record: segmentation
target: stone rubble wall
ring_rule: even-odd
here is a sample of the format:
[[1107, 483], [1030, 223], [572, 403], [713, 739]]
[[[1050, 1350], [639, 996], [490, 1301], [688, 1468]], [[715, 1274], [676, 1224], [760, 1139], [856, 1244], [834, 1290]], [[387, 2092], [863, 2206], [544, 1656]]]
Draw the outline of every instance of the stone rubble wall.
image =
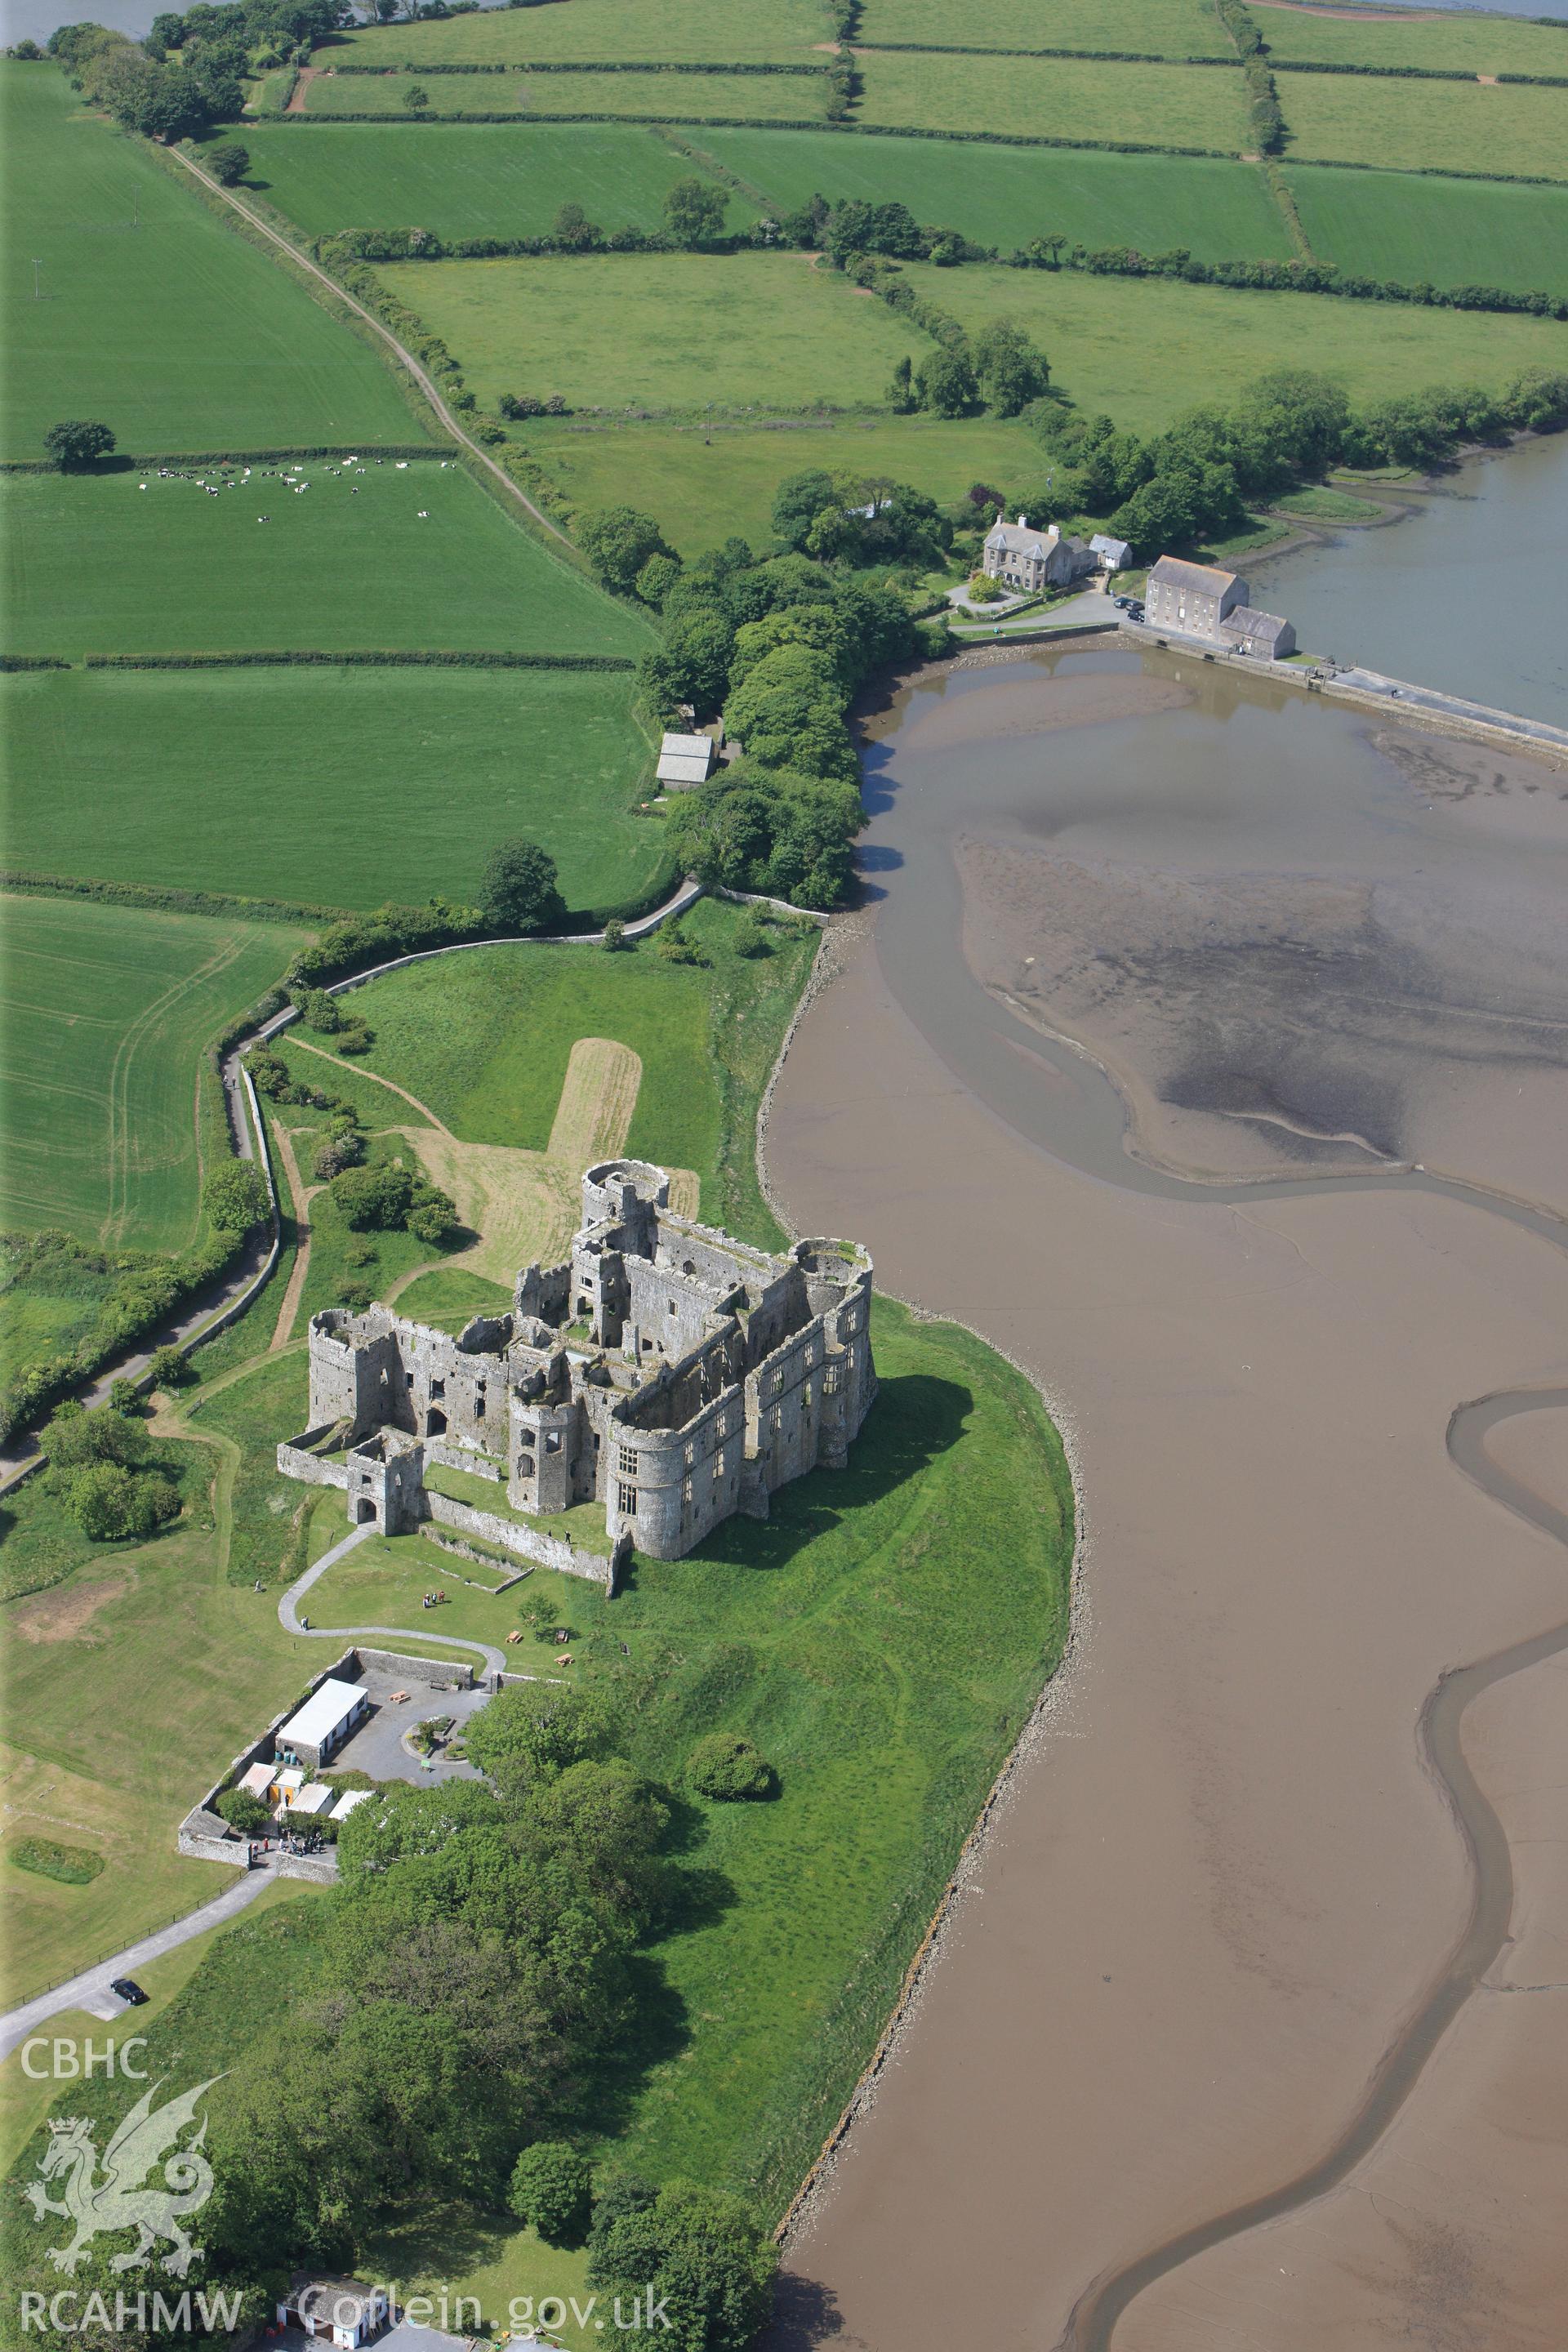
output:
[[511, 1519], [480, 1510], [426, 1488], [424, 1493], [425, 1507], [431, 1520], [478, 1537], [542, 1566], [598, 1583], [612, 1596], [617, 1585], [621, 1567], [632, 1548], [629, 1537], [618, 1544], [608, 1557], [585, 1551], [567, 1540], [525, 1528]]

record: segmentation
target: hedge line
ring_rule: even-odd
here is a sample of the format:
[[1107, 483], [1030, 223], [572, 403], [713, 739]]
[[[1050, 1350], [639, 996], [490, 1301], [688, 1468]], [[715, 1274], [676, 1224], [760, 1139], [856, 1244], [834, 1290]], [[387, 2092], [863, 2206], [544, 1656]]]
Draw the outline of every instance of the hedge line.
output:
[[238, 667], [462, 667], [601, 672], [629, 672], [637, 667], [631, 658], [620, 656], [492, 651], [445, 651], [358, 649], [342, 651], [309, 649], [197, 652], [184, 654], [139, 654], [87, 655], [84, 665], [88, 669], [187, 670]]
[[671, 61], [554, 61], [536, 64], [447, 61], [436, 63], [399, 62], [388, 65], [341, 65], [329, 69], [331, 79], [348, 76], [374, 77], [405, 72], [420, 77], [453, 74], [542, 74], [589, 72], [598, 74], [674, 74], [777, 75], [822, 79], [833, 70], [829, 66], [764, 62], [752, 63]]
[[59, 657], [0, 655], [0, 673], [58, 670], [69, 669], [72, 666], [69, 661]]
[[235, 918], [249, 920], [309, 925], [343, 920], [345, 910], [341, 908], [122, 881], [48, 875], [26, 869], [0, 868], [0, 888], [30, 895], [68, 897], [154, 911]]
[[[1363, 76], [1372, 78], [1418, 79], [1475, 84], [1479, 79], [1475, 73], [1454, 68], [1391, 66], [1339, 61], [1318, 61], [1270, 58], [1274, 72]], [[1498, 83], [1568, 88], [1568, 76], [1501, 73], [1494, 78]]]
[[983, 48], [963, 45], [889, 42], [879, 39], [856, 44], [862, 54], [926, 54], [988, 58], [1039, 58], [1096, 62], [1135, 62], [1154, 65], [1212, 67], [1236, 70], [1240, 61], [1235, 57], [1190, 55], [1182, 57], [1131, 51], [1089, 50], [1078, 47]]
[[132, 457], [129, 464], [135, 468], [175, 464], [184, 465], [247, 464], [301, 459], [326, 459], [367, 455], [373, 459], [437, 459], [458, 445], [426, 442], [407, 445], [383, 445], [361, 441], [345, 444], [235, 450], [165, 451]]
[[[1180, 251], [1168, 257], [1148, 256], [1131, 248], [1118, 247], [1091, 251], [1074, 247], [1058, 266], [1082, 274], [1163, 278], [1222, 286], [1237, 289], [1337, 295], [1352, 299], [1392, 302], [1464, 310], [1525, 314], [1568, 320], [1568, 297], [1541, 292], [1522, 293], [1479, 284], [1444, 289], [1426, 285], [1411, 286], [1342, 273], [1337, 265], [1301, 261], [1201, 262]], [[1047, 267], [1026, 253], [1011, 257], [1017, 266]]]

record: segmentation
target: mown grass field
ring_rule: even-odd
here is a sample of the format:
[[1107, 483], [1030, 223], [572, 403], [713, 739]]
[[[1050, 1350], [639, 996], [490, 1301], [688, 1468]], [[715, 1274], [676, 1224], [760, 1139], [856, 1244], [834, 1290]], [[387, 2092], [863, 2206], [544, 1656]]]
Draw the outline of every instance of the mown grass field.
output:
[[708, 965], [670, 964], [647, 941], [616, 956], [587, 948], [479, 950], [391, 974], [357, 992], [356, 1002], [376, 1034], [368, 1066], [409, 1089], [464, 1140], [543, 1150], [549, 1141], [573, 1046], [581, 1036], [603, 1037], [629, 1047], [642, 1059], [642, 1080], [626, 1148], [630, 1155], [699, 1172], [702, 1218], [749, 1239], [772, 1244], [779, 1233], [756, 1183], [754, 1131], [757, 1105], [818, 942], [816, 927], [772, 930], [774, 951], [764, 959], [742, 959], [732, 947], [739, 909], [704, 899], [683, 920]]
[[420, 1276], [401, 1294], [397, 1303], [399, 1313], [425, 1325], [457, 1336], [476, 1315], [506, 1313], [511, 1307], [511, 1293], [502, 1286], [455, 1267], [438, 1269]]
[[[0, 1224], [15, 1228], [62, 1227], [92, 1244], [175, 1251], [193, 1237], [199, 1185], [195, 1106], [198, 1056], [216, 1032], [273, 986], [307, 933], [286, 925], [154, 913], [63, 898], [10, 894], [5, 898], [0, 1033], [0, 1098], [7, 1145], [0, 1200]], [[96, 821], [77, 800], [73, 823], [79, 842], [91, 835]]]
[[1406, 20], [1360, 15], [1338, 16], [1303, 7], [1269, 5], [1269, 0], [1258, 0], [1257, 22], [1274, 58], [1280, 63], [1301, 59], [1481, 73], [1568, 75], [1568, 30], [1500, 13], [1413, 11]]
[[663, 855], [658, 825], [630, 813], [637, 783], [650, 765], [649, 746], [631, 717], [628, 675], [539, 671], [271, 667], [184, 672], [70, 672], [5, 677], [3, 701], [12, 756], [33, 787], [11, 812], [10, 855], [17, 865], [43, 872], [247, 892], [250, 895], [365, 908], [447, 891], [472, 900], [489, 847], [519, 833], [542, 841], [558, 859], [563, 890], [574, 909], [625, 903], [656, 877]]
[[981, 49], [1073, 49], [1117, 51], [1174, 58], [1235, 55], [1211, 9], [1201, 0], [1051, 0], [1047, 6], [957, 15], [945, 0], [865, 0], [858, 37], [862, 43], [919, 43]]
[[[325, 69], [307, 87], [304, 111], [310, 117], [407, 113], [412, 90], [425, 88], [432, 119], [467, 113], [608, 116], [647, 121], [678, 121], [684, 118], [809, 121], [825, 115], [827, 86], [823, 77], [656, 71], [440, 74], [422, 81], [417, 67], [408, 71], [341, 77]], [[283, 137], [310, 136], [302, 131], [284, 131]]]
[[725, 0], [570, 0], [570, 5], [487, 11], [449, 20], [360, 28], [318, 54], [352, 53], [354, 62], [396, 61], [489, 62], [623, 60], [699, 62], [814, 62], [817, 45], [832, 36], [826, 10], [818, 0], [770, 0], [766, 7], [737, 8]]
[[1359, 403], [1433, 384], [1475, 382], [1498, 387], [1525, 367], [1561, 365], [1563, 331], [1552, 321], [1194, 286], [977, 266], [948, 270], [915, 263], [906, 272], [924, 295], [973, 328], [997, 315], [1009, 316], [1028, 330], [1049, 357], [1054, 381], [1089, 412], [1107, 411], [1123, 426], [1143, 431], [1162, 426], [1194, 403], [1229, 404], [1249, 379], [1278, 368], [1301, 365], [1338, 376]]
[[[53, 64], [0, 62], [0, 191], [7, 223], [3, 330], [7, 348], [0, 457], [40, 459], [42, 433], [61, 416], [102, 418], [130, 452], [420, 441], [425, 430], [382, 362], [275, 265], [231, 232], [136, 143], [90, 115]], [[34, 257], [40, 258], [42, 299], [35, 299]]]
[[[288, 128], [247, 127], [245, 142], [253, 161], [247, 183], [312, 236], [355, 227], [423, 226], [446, 240], [484, 236], [509, 238], [546, 235], [562, 204], [575, 202], [608, 234], [629, 226], [647, 231], [664, 227], [663, 198], [675, 182], [702, 171], [645, 126], [472, 124], [460, 136], [432, 139], [417, 125], [349, 125], [300, 136]], [[755, 216], [756, 207], [731, 194], [727, 226], [737, 228]]]
[[1285, 172], [1313, 251], [1348, 271], [1412, 285], [1489, 284], [1521, 292], [1568, 289], [1568, 191], [1539, 185], [1512, 185], [1301, 164]]
[[867, 125], [915, 126], [1009, 136], [1047, 137], [1089, 142], [1112, 141], [1237, 153], [1247, 146], [1244, 84], [1240, 70], [1008, 57], [912, 55], [867, 49], [859, 57], [864, 92], [858, 118]]
[[1054, 233], [1093, 248], [1126, 244], [1152, 253], [1181, 245], [1201, 260], [1289, 257], [1290, 246], [1279, 210], [1256, 168], [1237, 162], [840, 135], [837, 133], [703, 129], [690, 134], [702, 149], [789, 210], [819, 191], [831, 200], [902, 201], [922, 223], [941, 224], [1005, 253], [1036, 236]]
[[85, 653], [358, 648], [518, 651], [636, 656], [648, 639], [639, 622], [500, 509], [455, 462], [369, 460], [360, 473], [312, 460], [296, 474], [310, 489], [294, 491], [269, 468], [214, 498], [192, 479], [160, 480], [156, 469], [94, 477], [11, 477], [0, 482], [6, 643], [15, 652], [80, 657]]
[[[773, 544], [772, 509], [779, 483], [792, 474], [816, 467], [891, 476], [944, 501], [959, 498], [977, 478], [1006, 486], [1036, 478], [1040, 468], [1039, 446], [1026, 426], [986, 416], [966, 421], [886, 417], [779, 428], [640, 425], [585, 429], [528, 430], [528, 450], [580, 512], [600, 508], [624, 495], [627, 478], [636, 480], [637, 504], [659, 520], [672, 545], [690, 556], [739, 532], [762, 551]], [[924, 338], [910, 340], [917, 353]]]
[[384, 266], [377, 275], [449, 345], [482, 403], [492, 407], [500, 394], [562, 394], [573, 409], [693, 410], [715, 404], [760, 415], [821, 406], [880, 405], [896, 360], [926, 341], [834, 271], [815, 268], [808, 256], [780, 251], [717, 256], [686, 254], [606, 256]]
[[1289, 133], [1287, 153], [1291, 160], [1347, 162], [1415, 173], [1439, 166], [1457, 171], [1568, 182], [1568, 89], [1474, 85], [1283, 72], [1278, 76], [1279, 96]]

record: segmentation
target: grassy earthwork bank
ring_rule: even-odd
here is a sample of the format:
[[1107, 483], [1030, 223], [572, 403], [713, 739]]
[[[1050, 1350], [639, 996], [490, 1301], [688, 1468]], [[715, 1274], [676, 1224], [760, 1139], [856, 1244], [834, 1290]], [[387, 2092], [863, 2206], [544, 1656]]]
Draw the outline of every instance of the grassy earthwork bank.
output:
[[[1435, 167], [1461, 172], [1568, 181], [1568, 89], [1503, 86], [1285, 72], [1278, 77], [1280, 100], [1290, 131], [1289, 153], [1293, 160], [1349, 162], [1416, 173]], [[1556, 71], [1568, 71], [1568, 42], [1563, 42]]]
[[[339, 75], [328, 68], [317, 73], [305, 89], [304, 111], [310, 118], [424, 114], [433, 121], [465, 114], [611, 117], [640, 121], [695, 119], [813, 121], [825, 115], [828, 85], [824, 76], [621, 70], [612, 73], [565, 70], [544, 73], [443, 73], [422, 81], [418, 67], [405, 72]], [[411, 105], [411, 93], [424, 89], [425, 109]], [[283, 136], [312, 135], [299, 130]]]
[[880, 406], [892, 367], [910, 346], [910, 335], [884, 308], [805, 254], [779, 252], [598, 256], [381, 266], [377, 277], [448, 343], [482, 403], [492, 407], [501, 393], [562, 394], [569, 406], [691, 411], [714, 404], [763, 413], [823, 406]]
[[[576, 203], [607, 235], [628, 226], [647, 232], [664, 228], [663, 203], [670, 185], [701, 169], [644, 125], [596, 124], [476, 124], [434, 140], [415, 124], [346, 125], [300, 135], [289, 127], [247, 125], [245, 142], [253, 162], [247, 183], [311, 236], [416, 221], [442, 238], [543, 236], [563, 204]], [[726, 225], [735, 229], [755, 216], [757, 207], [731, 195]]]
[[492, 10], [441, 21], [366, 27], [349, 32], [317, 53], [326, 62], [338, 56], [363, 65], [381, 63], [522, 63], [534, 61], [749, 62], [819, 63], [817, 47], [831, 32], [826, 9], [817, 0], [771, 0], [765, 7], [734, 6], [730, 0], [638, 0], [634, 7], [620, 0], [573, 0], [570, 6], [531, 7], [516, 11]]
[[784, 211], [800, 205], [819, 191], [831, 200], [900, 201], [921, 222], [940, 223], [1005, 253], [1040, 235], [1055, 234], [1093, 248], [1127, 245], [1147, 252], [1184, 246], [1198, 259], [1289, 258], [1291, 249], [1281, 215], [1257, 168], [1237, 161], [1111, 153], [822, 132], [702, 128], [689, 134], [701, 150], [766, 194]]
[[542, 839], [559, 862], [562, 887], [573, 908], [612, 907], [640, 896], [659, 875], [664, 853], [658, 824], [633, 813], [637, 789], [651, 761], [648, 743], [631, 716], [626, 673], [489, 669], [256, 667], [182, 671], [66, 671], [8, 677], [3, 699], [13, 757], [35, 787], [12, 814], [10, 854], [19, 866], [42, 872], [223, 891], [241, 879], [248, 894], [315, 903], [328, 887], [335, 903], [354, 908], [448, 893], [471, 902], [490, 845], [518, 834]]
[[206, 210], [142, 145], [89, 113], [53, 65], [0, 62], [0, 188], [7, 222], [4, 321], [7, 354], [0, 457], [39, 459], [43, 432], [63, 415], [105, 419], [132, 451], [417, 442], [425, 426], [374, 352], [319, 306], [281, 269]]
[[[0, 957], [0, 1090], [8, 1140], [0, 1225], [26, 1230], [58, 1225], [93, 1245], [178, 1251], [194, 1238], [200, 1174], [195, 1111], [197, 1065], [213, 1035], [275, 984], [306, 932], [286, 925], [151, 912], [62, 897], [14, 894], [5, 899], [5, 946]], [[6, 1294], [0, 1296], [0, 1331], [16, 1346]], [[77, 803], [77, 829], [90, 831]]]
[[302, 461], [286, 479], [280, 467], [258, 465], [215, 496], [195, 478], [161, 478], [156, 467], [90, 477], [19, 476], [0, 480], [0, 521], [5, 525], [5, 637], [12, 653], [81, 658], [84, 654], [279, 650], [477, 650], [635, 658], [651, 639], [647, 629], [485, 496], [456, 460], [378, 461], [368, 452], [357, 470], [332, 460]]
[[1324, 165], [1288, 164], [1285, 175], [1313, 252], [1345, 270], [1411, 286], [1489, 284], [1521, 293], [1568, 289], [1568, 189], [1378, 173]]

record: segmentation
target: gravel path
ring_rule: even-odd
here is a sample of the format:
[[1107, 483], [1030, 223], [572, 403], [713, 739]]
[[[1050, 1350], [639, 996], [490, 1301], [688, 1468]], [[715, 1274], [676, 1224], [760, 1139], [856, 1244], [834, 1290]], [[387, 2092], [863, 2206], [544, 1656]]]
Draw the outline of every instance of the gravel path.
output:
[[507, 1665], [500, 1649], [479, 1641], [441, 1635], [423, 1630], [381, 1625], [310, 1626], [300, 1623], [296, 1605], [325, 1571], [366, 1539], [380, 1533], [374, 1525], [354, 1528], [285, 1591], [279, 1602], [279, 1620], [287, 1633], [301, 1636], [346, 1642], [370, 1636], [433, 1643], [437, 1646], [459, 1648], [479, 1655], [491, 1675], [501, 1675]]

